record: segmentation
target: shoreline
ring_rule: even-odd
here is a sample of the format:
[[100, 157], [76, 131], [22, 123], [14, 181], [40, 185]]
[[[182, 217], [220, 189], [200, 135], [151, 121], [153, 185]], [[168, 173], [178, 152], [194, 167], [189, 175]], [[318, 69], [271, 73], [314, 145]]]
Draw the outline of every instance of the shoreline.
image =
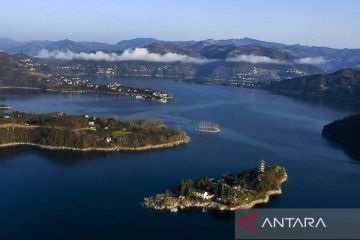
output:
[[147, 202], [147, 198], [144, 199], [143, 205], [147, 208], [155, 210], [164, 210], [169, 211], [174, 213], [187, 208], [193, 208], [214, 209], [220, 211], [234, 211], [238, 209], [249, 209], [254, 207], [255, 205], [260, 204], [268, 203], [272, 195], [282, 195], [282, 190], [281, 188], [283, 183], [287, 181], [288, 177], [286, 176], [280, 181], [280, 185], [279, 189], [270, 190], [266, 192], [264, 197], [252, 201], [247, 203], [241, 203], [235, 206], [231, 206], [216, 202], [212, 201], [197, 201], [191, 200], [186, 203], [182, 202], [178, 202], [171, 206], [159, 206], [153, 205]]
[[77, 148], [62, 146], [51, 146], [40, 144], [23, 142], [11, 143], [0, 144], [0, 149], [3, 148], [21, 146], [28, 146], [37, 147], [41, 149], [54, 150], [65, 150], [69, 151], [88, 152], [138, 152], [157, 149], [169, 148], [184, 144], [186, 144], [190, 142], [190, 138], [188, 137], [184, 140], [180, 140], [167, 143], [158, 144], [154, 145], [149, 145], [138, 147], [124, 147], [118, 146], [106, 148], [93, 147], [89, 148]]
[[[30, 87], [25, 87], [5, 86], [0, 86], [0, 90], [17, 90], [32, 91], [49, 92], [54, 93], [75, 94], [96, 94], [94, 93], [110, 95], [124, 96], [128, 96], [133, 97], [137, 94], [125, 92], [112, 91], [102, 90], [104, 91], [91, 89], [79, 90], [69, 90], [63, 89], [65, 90], [48, 88]], [[153, 99], [146, 98], [146, 97], [150, 97], [147, 94], [145, 98], [141, 99], [144, 100], [151, 100], [161, 102], [162, 99], [168, 100], [174, 98], [168, 94], [168, 96], [163, 98]], [[139, 88], [133, 88], [137, 90]]]

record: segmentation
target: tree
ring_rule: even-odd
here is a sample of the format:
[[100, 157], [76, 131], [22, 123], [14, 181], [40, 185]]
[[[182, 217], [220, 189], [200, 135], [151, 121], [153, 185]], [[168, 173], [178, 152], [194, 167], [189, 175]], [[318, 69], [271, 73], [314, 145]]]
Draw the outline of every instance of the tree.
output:
[[203, 177], [202, 177], [197, 181], [196, 186], [200, 189], [208, 190], [211, 186], [211, 181], [210, 183], [209, 177], [205, 176]]
[[191, 179], [184, 179], [186, 180], [182, 180], [179, 187], [180, 191], [180, 195], [187, 197], [190, 197], [193, 193], [193, 183]]

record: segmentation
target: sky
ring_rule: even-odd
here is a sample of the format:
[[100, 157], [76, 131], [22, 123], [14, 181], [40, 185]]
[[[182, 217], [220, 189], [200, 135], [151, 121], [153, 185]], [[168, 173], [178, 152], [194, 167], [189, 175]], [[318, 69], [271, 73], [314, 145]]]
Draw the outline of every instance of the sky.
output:
[[299, 44], [340, 48], [360, 48], [360, 1], [355, 0], [193, 0], [40, 0], [0, 0], [1, 11], [0, 18], [0, 38], [9, 38], [17, 40], [59, 40], [67, 38], [76, 41], [98, 41], [110, 43], [115, 43], [121, 40], [139, 37], [152, 37], [165, 40], [193, 40], [239, 38], [248, 37], [268, 41], [280, 42], [290, 44]]

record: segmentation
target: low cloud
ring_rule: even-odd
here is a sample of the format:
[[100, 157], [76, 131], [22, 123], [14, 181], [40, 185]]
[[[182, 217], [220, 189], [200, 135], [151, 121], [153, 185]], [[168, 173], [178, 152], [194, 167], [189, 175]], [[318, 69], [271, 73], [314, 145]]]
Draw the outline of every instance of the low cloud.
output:
[[64, 60], [80, 60], [103, 61], [113, 62], [130, 61], [137, 61], [160, 62], [174, 62], [197, 63], [199, 64], [208, 62], [212, 60], [196, 58], [185, 55], [174, 53], [164, 53], [166, 54], [151, 53], [145, 48], [137, 48], [135, 49], [131, 49], [125, 50], [122, 54], [112, 53], [107, 53], [100, 51], [93, 53], [88, 53], [84, 52], [76, 53], [69, 50], [63, 51], [50, 51], [43, 49], [38, 53], [36, 57], [41, 58], [46, 58]]
[[[45, 49], [40, 50], [36, 57], [48, 59], [70, 60], [78, 60], [101, 61], [113, 62], [132, 61], [161, 62], [168, 62], [166, 63], [177, 62], [190, 63], [203, 64], [222, 60], [216, 59], [197, 58], [182, 54], [172, 53], [170, 52], [165, 54], [151, 53], [145, 48], [137, 48], [133, 49], [127, 49], [121, 54], [110, 52], [109, 53], [101, 51], [90, 53], [82, 52], [78, 53], [68, 50], [61, 50], [49, 51]], [[290, 62], [271, 58], [266, 56], [260, 56], [252, 54], [248, 55], [243, 54], [232, 58], [228, 58], [224, 61], [231, 62], [245, 62], [255, 64], [289, 64], [293, 63], [302, 64], [321, 65], [328, 61], [321, 56], [301, 58]]]
[[241, 55], [240, 55], [233, 58], [227, 58], [226, 61], [231, 62], [246, 62], [256, 64], [260, 63], [275, 64], [284, 64], [287, 63], [276, 59], [273, 59], [269, 57], [263, 56], [253, 55], [255, 54], [247, 55], [243, 55], [245, 54]]
[[327, 61], [324, 57], [320, 56], [316, 57], [309, 57], [297, 59], [296, 58], [295, 63], [302, 64], [303, 64], [320, 65], [326, 63]]

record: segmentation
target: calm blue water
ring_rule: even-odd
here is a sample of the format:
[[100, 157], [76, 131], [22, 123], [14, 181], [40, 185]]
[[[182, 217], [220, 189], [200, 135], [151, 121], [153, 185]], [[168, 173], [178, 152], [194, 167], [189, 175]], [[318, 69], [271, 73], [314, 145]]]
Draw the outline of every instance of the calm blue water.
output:
[[[233, 239], [233, 215], [211, 211], [188, 211], [175, 214], [164, 212], [156, 212], [142, 208], [140, 203], [144, 197], [174, 187], [183, 178], [197, 178], [204, 175], [216, 177], [225, 172], [238, 172], [255, 166], [261, 156], [269, 163], [283, 165], [288, 169], [289, 179], [283, 189], [283, 195], [272, 199], [266, 207], [276, 208], [293, 207], [360, 207], [360, 162], [349, 158], [342, 149], [321, 137], [322, 126], [330, 121], [349, 115], [347, 111], [335, 110], [322, 105], [307, 103], [257, 90], [237, 89], [219, 86], [204, 86], [166, 80], [132, 79], [118, 79], [118, 81], [134, 86], [149, 87], [170, 92], [176, 97], [167, 104], [141, 101], [125, 97], [90, 94], [58, 94], [48, 95], [8, 93], [0, 92], [0, 102], [11, 105], [14, 110], [40, 112], [63, 111], [70, 114], [89, 114], [126, 119], [133, 119], [146, 117], [161, 118], [169, 125], [187, 130], [192, 139], [190, 144], [171, 149], [140, 153], [82, 153], [47, 151], [25, 147], [0, 150], [0, 239], [140, 239], [144, 238], [159, 239]], [[222, 131], [219, 136], [199, 135], [193, 130], [200, 120], [210, 120], [220, 124]]]

